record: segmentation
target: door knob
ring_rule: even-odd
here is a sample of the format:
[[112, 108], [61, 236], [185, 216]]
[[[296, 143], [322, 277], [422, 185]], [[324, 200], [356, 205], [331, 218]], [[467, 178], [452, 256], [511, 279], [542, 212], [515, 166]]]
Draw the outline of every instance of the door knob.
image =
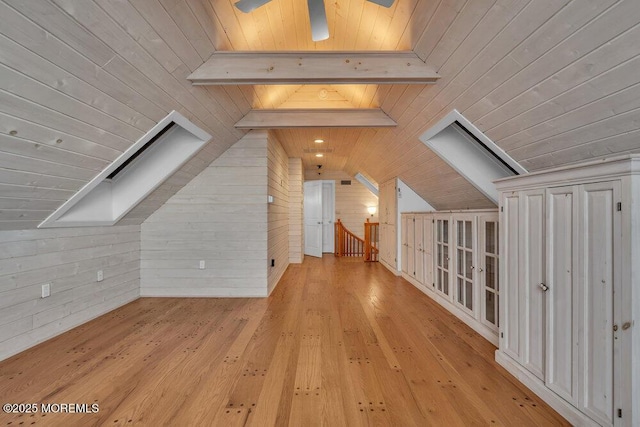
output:
[[539, 286], [544, 292], [548, 291], [549, 287], [543, 283], [540, 283]]

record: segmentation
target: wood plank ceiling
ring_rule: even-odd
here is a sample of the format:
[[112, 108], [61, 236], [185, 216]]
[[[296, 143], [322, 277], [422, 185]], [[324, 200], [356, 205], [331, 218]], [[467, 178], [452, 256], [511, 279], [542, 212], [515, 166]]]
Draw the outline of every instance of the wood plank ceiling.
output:
[[[325, 0], [331, 38], [319, 43], [312, 43], [304, 0], [275, 0], [247, 15], [237, 10], [230, 0], [0, 0], [0, 229], [27, 229], [35, 226], [172, 109], [176, 109], [214, 136], [211, 144], [128, 215], [122, 223], [139, 223], [245, 133], [232, 126], [252, 108], [381, 107], [399, 126], [392, 129], [298, 129], [274, 131], [291, 157], [303, 157], [306, 169], [317, 168], [313, 139], [324, 138], [323, 149], [331, 150], [320, 160], [326, 169], [341, 169], [352, 175], [361, 171], [379, 182], [398, 176], [438, 209], [489, 207], [491, 203], [429, 150], [417, 138], [454, 107], [530, 171], [619, 153], [640, 152], [640, 8], [635, 0], [397, 0], [389, 10], [363, 0]], [[222, 86], [193, 87], [185, 78], [218, 50], [412, 50], [442, 76], [436, 85]]]

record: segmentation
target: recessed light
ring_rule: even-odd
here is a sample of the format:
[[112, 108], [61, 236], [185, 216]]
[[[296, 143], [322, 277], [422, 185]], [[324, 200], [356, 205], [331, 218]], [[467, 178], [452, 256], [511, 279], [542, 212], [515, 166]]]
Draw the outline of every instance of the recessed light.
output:
[[322, 143], [325, 141], [322, 139], [315, 139], [314, 142], [317, 143]]
[[322, 153], [318, 153], [317, 155], [316, 153], [316, 157], [320, 158], [324, 156], [323, 155]]

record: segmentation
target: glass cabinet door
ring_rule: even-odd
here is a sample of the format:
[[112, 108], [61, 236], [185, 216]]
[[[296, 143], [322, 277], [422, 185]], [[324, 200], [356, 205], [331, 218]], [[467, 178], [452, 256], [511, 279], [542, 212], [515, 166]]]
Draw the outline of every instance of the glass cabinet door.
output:
[[474, 267], [473, 263], [474, 249], [473, 245], [474, 231], [474, 221], [470, 219], [456, 219], [456, 235], [455, 258], [456, 271], [455, 280], [456, 287], [455, 290], [455, 301], [462, 307], [471, 312], [475, 310], [473, 278], [473, 273]]
[[436, 290], [448, 296], [449, 296], [449, 234], [450, 221], [447, 219], [436, 219], [436, 265], [435, 274]]
[[498, 298], [499, 294], [499, 255], [498, 246], [499, 232], [497, 219], [490, 219], [484, 218], [481, 220], [480, 243], [481, 282], [483, 305], [482, 319], [484, 323], [496, 329], [499, 327], [499, 302]]

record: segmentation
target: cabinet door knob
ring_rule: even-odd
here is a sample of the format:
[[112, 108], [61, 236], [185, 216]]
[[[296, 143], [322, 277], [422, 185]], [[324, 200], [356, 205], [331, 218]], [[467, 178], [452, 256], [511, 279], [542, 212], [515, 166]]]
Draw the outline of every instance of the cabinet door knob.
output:
[[483, 268], [480, 267], [479, 270], [479, 272], [483, 272], [484, 271]]
[[631, 327], [631, 323], [629, 322], [625, 322], [622, 326], [622, 330], [626, 330], [630, 328]]
[[544, 292], [548, 291], [549, 287], [543, 283], [540, 283], [539, 286]]

